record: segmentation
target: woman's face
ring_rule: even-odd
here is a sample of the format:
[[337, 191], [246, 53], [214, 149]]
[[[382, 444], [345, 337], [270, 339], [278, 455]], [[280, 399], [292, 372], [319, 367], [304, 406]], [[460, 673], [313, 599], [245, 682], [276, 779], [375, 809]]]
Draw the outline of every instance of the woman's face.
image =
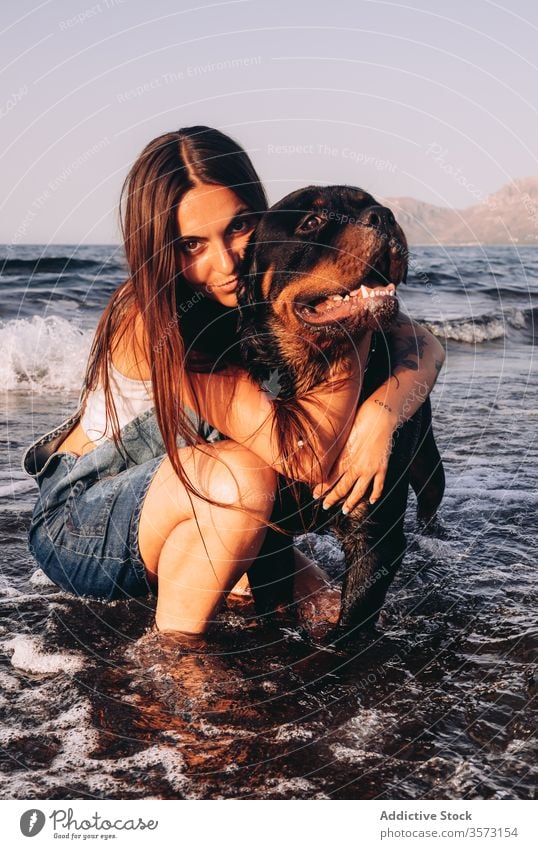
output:
[[182, 273], [191, 287], [227, 307], [235, 307], [237, 303], [236, 293], [238, 267], [249, 238], [260, 216], [251, 212], [243, 201], [229, 188], [212, 185], [199, 185], [188, 191], [179, 204], [178, 213], [179, 238], [178, 249]]

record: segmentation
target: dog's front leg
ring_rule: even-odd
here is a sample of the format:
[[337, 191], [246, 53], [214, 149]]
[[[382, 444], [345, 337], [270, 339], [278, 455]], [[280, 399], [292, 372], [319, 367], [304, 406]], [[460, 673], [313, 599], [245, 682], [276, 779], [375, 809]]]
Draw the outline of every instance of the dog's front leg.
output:
[[344, 551], [346, 566], [343, 584], [339, 628], [347, 631], [374, 625], [385, 599], [386, 593], [402, 561], [405, 552], [406, 542], [403, 529], [409, 486], [410, 468], [420, 430], [422, 411], [420, 410], [395, 433], [395, 442], [389, 463], [382, 498], [372, 507], [364, 500], [346, 517], [339, 513], [335, 530]]

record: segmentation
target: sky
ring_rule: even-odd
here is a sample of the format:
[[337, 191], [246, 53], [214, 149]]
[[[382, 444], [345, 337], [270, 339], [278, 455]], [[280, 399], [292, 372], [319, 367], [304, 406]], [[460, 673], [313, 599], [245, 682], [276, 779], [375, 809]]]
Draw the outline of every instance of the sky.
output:
[[441, 206], [461, 208], [472, 205], [515, 178], [538, 174], [537, 79], [538, 4], [531, 0], [472, 0], [390, 2], [383, 0], [221, 0], [95, 0], [2, 0], [0, 31], [0, 243], [109, 243], [119, 241], [118, 202], [122, 182], [132, 162], [148, 141], [163, 132], [195, 124], [214, 126], [234, 137], [248, 150], [273, 202], [292, 190], [307, 184], [345, 183], [360, 186], [380, 197], [409, 196]]

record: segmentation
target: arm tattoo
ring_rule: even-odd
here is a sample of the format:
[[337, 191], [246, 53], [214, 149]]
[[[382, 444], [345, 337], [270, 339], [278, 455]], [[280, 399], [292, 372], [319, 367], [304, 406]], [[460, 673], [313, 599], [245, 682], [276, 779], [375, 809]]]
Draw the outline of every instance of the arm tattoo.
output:
[[427, 345], [425, 336], [416, 336], [416, 343], [418, 354], [420, 360], [424, 355], [424, 351]]
[[395, 351], [393, 363], [394, 366], [403, 365], [411, 370], [418, 371], [418, 362], [414, 358], [422, 359], [427, 344], [425, 336], [410, 336], [403, 339], [398, 338], [394, 340], [396, 350]]

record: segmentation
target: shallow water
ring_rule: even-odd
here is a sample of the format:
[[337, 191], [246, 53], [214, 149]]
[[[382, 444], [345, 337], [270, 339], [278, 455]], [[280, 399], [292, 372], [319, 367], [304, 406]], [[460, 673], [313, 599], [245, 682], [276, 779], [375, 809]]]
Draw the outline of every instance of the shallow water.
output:
[[[11, 301], [0, 334], [3, 433], [0, 475], [0, 638], [1, 788], [4, 798], [534, 798], [536, 782], [535, 747], [538, 625], [536, 612], [537, 382], [532, 345], [538, 251], [497, 249], [485, 258], [476, 249], [424, 250], [418, 258], [439, 277], [437, 298], [413, 281], [406, 291], [409, 310], [438, 330], [467, 326], [473, 342], [451, 337], [443, 375], [432, 397], [437, 437], [447, 471], [447, 492], [441, 509], [442, 539], [419, 534], [410, 504], [407, 526], [409, 548], [404, 565], [393, 584], [376, 634], [344, 649], [313, 644], [290, 615], [260, 622], [248, 602], [237, 602], [221, 615], [212, 641], [184, 642], [152, 633], [153, 608], [150, 599], [108, 604], [72, 599], [49, 583], [26, 550], [26, 532], [37, 489], [19, 466], [23, 448], [75, 409], [80, 380], [75, 368], [90, 341], [98, 309], [122, 269], [89, 286], [96, 305], [90, 308], [74, 293], [81, 273], [102, 274], [85, 266], [71, 267], [67, 294], [76, 307], [44, 306], [41, 274], [59, 274], [57, 266], [34, 275], [20, 268], [19, 313]], [[343, 565], [334, 539], [309, 535], [298, 542], [337, 578]], [[483, 335], [477, 316], [501, 322], [503, 335]], [[87, 249], [90, 261], [103, 268], [103, 249]], [[506, 318], [518, 312], [523, 316], [519, 326]], [[510, 293], [498, 295], [499, 280]]]

